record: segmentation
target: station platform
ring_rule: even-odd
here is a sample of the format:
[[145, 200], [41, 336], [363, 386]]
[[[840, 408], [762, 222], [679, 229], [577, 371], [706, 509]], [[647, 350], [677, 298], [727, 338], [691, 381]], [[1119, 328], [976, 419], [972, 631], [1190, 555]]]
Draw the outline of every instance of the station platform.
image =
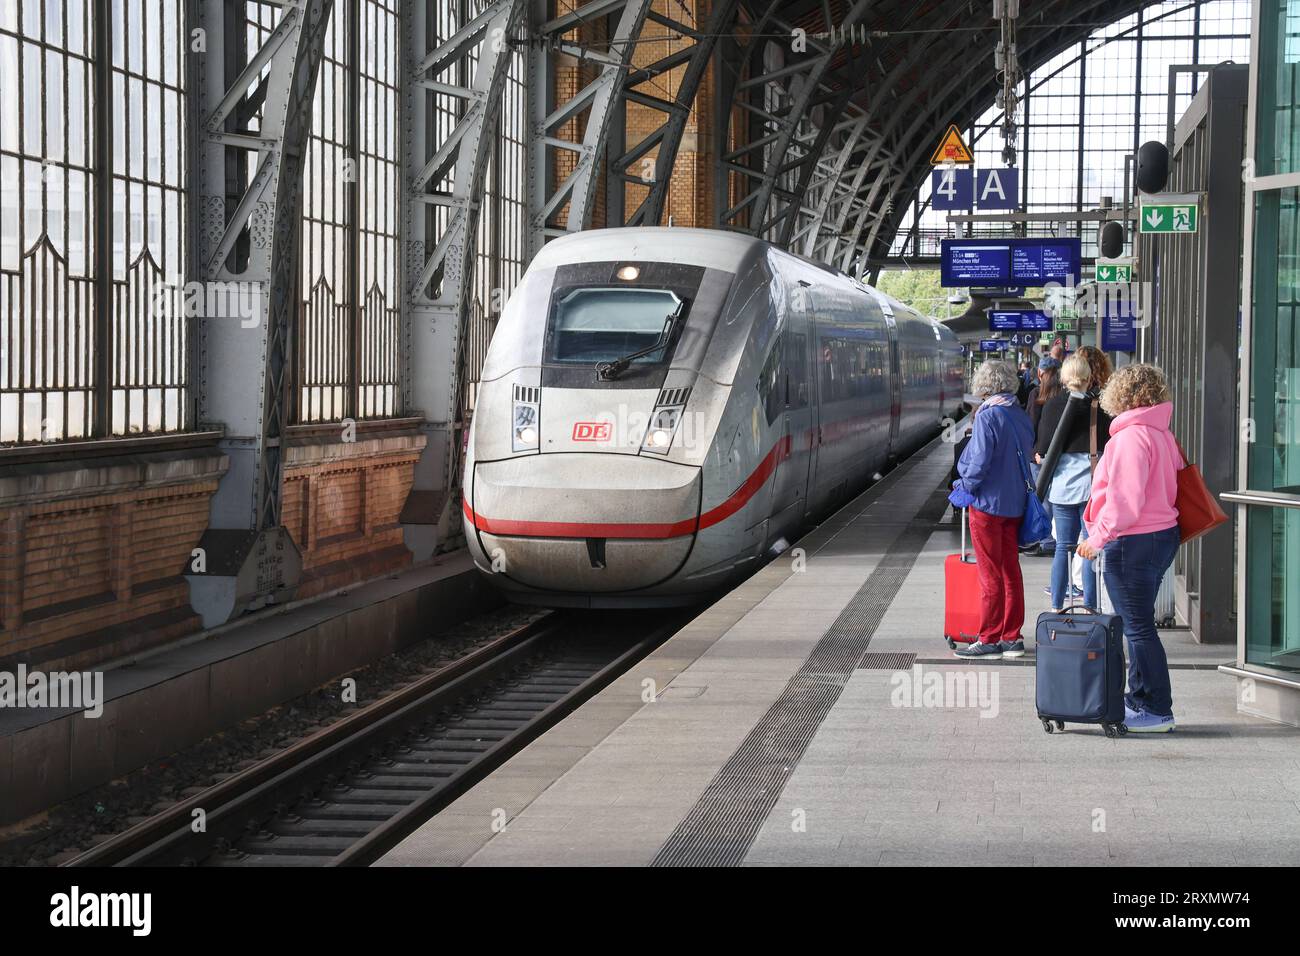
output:
[[[1300, 864], [1300, 729], [1241, 715], [1236, 710], [1234, 683], [1215, 669], [1233, 655], [1230, 645], [1196, 645], [1187, 629], [1163, 632], [1171, 664], [1178, 730], [1172, 734], [1107, 739], [1099, 728], [1072, 724], [1063, 733], [1045, 734], [1035, 715], [1032, 619], [1047, 606], [1048, 559], [1024, 557], [1028, 616], [1026, 658], [971, 663], [954, 658], [942, 638], [943, 557], [957, 550], [959, 530], [945, 496], [952, 446], [936, 440], [685, 627], [650, 656], [397, 846], [377, 865], [916, 865]], [[954, 690], [937, 698], [925, 691], [940, 676]]]

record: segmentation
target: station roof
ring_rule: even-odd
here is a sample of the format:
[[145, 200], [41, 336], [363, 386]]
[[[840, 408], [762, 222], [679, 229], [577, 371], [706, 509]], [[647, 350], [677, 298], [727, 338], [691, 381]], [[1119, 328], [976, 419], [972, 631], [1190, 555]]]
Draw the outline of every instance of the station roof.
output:
[[[869, 30], [866, 42], [849, 44], [839, 49], [826, 76], [827, 85], [850, 88], [850, 101], [869, 113], [868, 132], [858, 149], [868, 149], [873, 139], [883, 139], [892, 159], [893, 183], [878, 199], [886, 219], [868, 256], [884, 256], [905, 207], [930, 170], [929, 157], [949, 123], [967, 126], [994, 103], [1001, 84], [994, 67], [994, 52], [1001, 35], [1001, 22], [993, 18], [991, 0], [781, 0], [778, 18], [813, 35], [850, 21]], [[1016, 26], [1018, 61], [1025, 75], [1097, 30], [1156, 3], [1151, 0], [1022, 0]], [[770, 0], [743, 0], [752, 23], [758, 21], [770, 5]]]

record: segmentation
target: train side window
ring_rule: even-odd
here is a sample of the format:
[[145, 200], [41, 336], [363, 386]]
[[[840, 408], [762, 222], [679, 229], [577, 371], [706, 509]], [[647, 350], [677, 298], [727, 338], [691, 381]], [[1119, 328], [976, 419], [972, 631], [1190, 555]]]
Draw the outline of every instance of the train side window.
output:
[[788, 335], [786, 365], [786, 380], [787, 388], [786, 403], [788, 407], [797, 409], [807, 407], [809, 399], [809, 390], [807, 370], [807, 337], [802, 333]]
[[784, 408], [785, 400], [784, 390], [781, 386], [781, 340], [778, 336], [773, 342], [759, 375], [758, 388], [760, 398], [764, 406], [767, 425], [772, 424]]
[[830, 337], [821, 340], [821, 350], [819, 358], [821, 377], [821, 399], [823, 403], [833, 402], [847, 397], [843, 350], [843, 344], [840, 340]]

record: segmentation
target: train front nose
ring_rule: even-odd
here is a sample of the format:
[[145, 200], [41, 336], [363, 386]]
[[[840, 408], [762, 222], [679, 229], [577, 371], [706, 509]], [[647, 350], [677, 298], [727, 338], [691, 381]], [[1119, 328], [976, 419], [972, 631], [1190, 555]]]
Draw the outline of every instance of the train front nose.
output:
[[554, 592], [599, 593], [628, 591], [648, 587], [671, 576], [684, 563], [694, 540], [700, 507], [700, 469], [643, 456], [589, 453], [537, 455], [476, 464], [464, 516], [467, 537], [476, 537], [492, 570], [523, 586]]

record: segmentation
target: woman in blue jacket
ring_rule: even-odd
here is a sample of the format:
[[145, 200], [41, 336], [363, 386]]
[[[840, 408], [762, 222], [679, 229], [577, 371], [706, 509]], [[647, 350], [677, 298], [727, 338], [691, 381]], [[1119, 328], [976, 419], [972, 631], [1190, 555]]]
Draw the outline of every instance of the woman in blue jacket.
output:
[[983, 401], [975, 413], [971, 440], [958, 461], [958, 480], [954, 484], [953, 502], [969, 506], [969, 520], [981, 594], [980, 640], [956, 650], [958, 657], [992, 659], [1023, 656], [1024, 588], [1019, 561], [1018, 532], [1026, 507], [1027, 491], [1022, 464], [1033, 460], [1034, 432], [1028, 415], [1016, 402], [1018, 379], [1013, 368], [1002, 361], [987, 361], [977, 369], [971, 389]]

